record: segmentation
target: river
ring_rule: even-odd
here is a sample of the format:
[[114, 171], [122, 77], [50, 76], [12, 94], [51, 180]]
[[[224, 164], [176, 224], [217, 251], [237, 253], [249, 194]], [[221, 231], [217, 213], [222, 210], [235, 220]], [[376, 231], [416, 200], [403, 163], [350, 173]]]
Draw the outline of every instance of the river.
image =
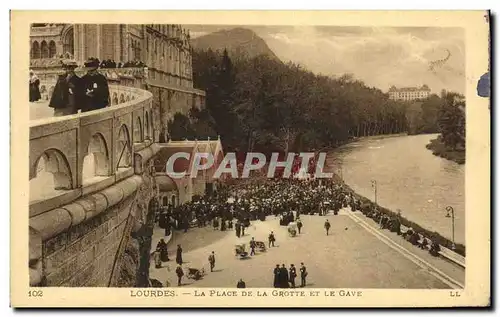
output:
[[[452, 219], [447, 217], [445, 207], [449, 205], [453, 207], [455, 214], [455, 242], [465, 244], [465, 166], [433, 155], [431, 151], [425, 147], [431, 139], [436, 138], [436, 134], [429, 135], [402, 136], [375, 138], [365, 138], [337, 149], [328, 155], [328, 164], [342, 165], [342, 175], [346, 183], [356, 192], [374, 201], [374, 189], [370, 180], [375, 180], [377, 185], [377, 203], [382, 206], [394, 211], [400, 208], [402, 216], [414, 222], [427, 229], [438, 232], [445, 237], [452, 238]], [[332, 169], [339, 170], [337, 166]]]

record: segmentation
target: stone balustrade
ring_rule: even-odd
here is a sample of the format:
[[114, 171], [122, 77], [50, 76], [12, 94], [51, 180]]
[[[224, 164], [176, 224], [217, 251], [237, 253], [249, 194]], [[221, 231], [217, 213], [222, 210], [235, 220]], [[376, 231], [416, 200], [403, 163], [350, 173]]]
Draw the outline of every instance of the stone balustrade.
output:
[[[152, 144], [154, 140], [153, 131], [152, 94], [147, 91], [131, 87], [110, 85], [110, 94], [120, 96], [121, 101], [117, 105], [94, 111], [61, 117], [53, 117], [30, 121], [30, 180], [36, 177], [41, 163], [45, 165], [45, 171], [53, 174], [54, 183], [54, 192], [49, 197], [45, 196], [35, 200], [30, 200], [30, 217], [40, 214], [76, 199], [80, 196], [88, 194], [110, 186], [134, 174], [133, 161], [132, 157], [138, 151]], [[94, 158], [93, 174], [86, 178], [84, 174], [84, 158], [91, 153]]]
[[[35, 60], [31, 60], [30, 65], [33, 69], [41, 81], [56, 81], [59, 74], [64, 72], [59, 59], [43, 59]], [[122, 78], [138, 79], [147, 78], [147, 68], [131, 67], [125, 68], [100, 68], [98, 71], [102, 74], [109, 80], [114, 80], [118, 81]], [[81, 67], [74, 70], [75, 72], [80, 77], [86, 74], [86, 70]], [[37, 69], [37, 67], [41, 67], [43, 69]]]
[[[183, 106], [176, 96], [183, 95], [200, 97], [193, 88], [165, 87], [155, 86], [142, 78], [140, 71], [124, 69], [102, 69], [102, 73], [108, 78], [112, 106], [103, 109], [61, 117], [50, 117], [30, 121], [29, 148], [30, 201], [29, 206], [30, 245], [29, 262], [31, 286], [88, 286], [101, 287], [133, 284], [126, 284], [120, 279], [125, 269], [131, 277], [135, 275], [128, 263], [132, 260], [124, 250], [135, 250], [136, 243], [145, 245], [138, 250], [147, 249], [147, 232], [154, 222], [154, 202], [161, 198], [166, 198], [176, 204], [188, 201], [192, 195], [204, 192], [207, 176], [196, 180], [186, 177], [173, 184], [165, 174], [157, 181], [154, 162], [163, 148], [176, 152], [181, 144], [158, 144], [162, 112], [175, 112]], [[46, 71], [41, 77], [41, 87], [47, 100], [54, 88], [58, 71]], [[193, 151], [221, 151], [220, 139], [217, 144], [209, 140], [186, 145]], [[190, 99], [186, 98], [184, 105], [191, 105]], [[143, 237], [136, 241], [132, 237]]]

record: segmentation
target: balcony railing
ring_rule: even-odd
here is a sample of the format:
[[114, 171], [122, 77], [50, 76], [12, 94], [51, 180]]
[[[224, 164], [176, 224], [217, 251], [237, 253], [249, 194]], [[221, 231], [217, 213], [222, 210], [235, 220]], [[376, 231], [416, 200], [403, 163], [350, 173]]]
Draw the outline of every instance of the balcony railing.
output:
[[[153, 143], [155, 126], [151, 92], [136, 88], [116, 85], [110, 85], [111, 96], [120, 96], [118, 104], [102, 109], [68, 116], [44, 118], [30, 121], [30, 155], [29, 159], [30, 169], [30, 217], [71, 202], [81, 196], [104, 189], [134, 174], [133, 158], [142, 149]], [[47, 182], [36, 185], [41, 173], [47, 177], [52, 188], [46, 190]]]

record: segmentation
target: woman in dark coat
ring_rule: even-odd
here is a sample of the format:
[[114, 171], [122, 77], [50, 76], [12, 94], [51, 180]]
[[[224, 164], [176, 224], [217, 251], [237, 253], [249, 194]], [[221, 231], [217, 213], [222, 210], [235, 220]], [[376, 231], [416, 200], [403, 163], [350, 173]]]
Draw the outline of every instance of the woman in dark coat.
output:
[[180, 265], [183, 263], [182, 256], [182, 249], [180, 245], [177, 246], [176, 259], [176, 263]]
[[35, 102], [41, 99], [41, 94], [39, 88], [40, 82], [39, 78], [35, 75], [33, 71], [30, 71], [29, 90], [29, 101], [31, 102]]
[[274, 280], [273, 285], [275, 288], [279, 288], [280, 286], [280, 269], [279, 264], [277, 264], [273, 271], [274, 275]]
[[160, 252], [160, 258], [162, 262], [166, 262], [169, 261], [168, 254], [167, 244], [165, 243], [164, 239], [162, 239], [158, 242], [157, 246], [157, 250], [158, 248]]
[[289, 288], [289, 276], [287, 268], [286, 269], [285, 265], [284, 263], [280, 269], [279, 276], [279, 280], [280, 288]]

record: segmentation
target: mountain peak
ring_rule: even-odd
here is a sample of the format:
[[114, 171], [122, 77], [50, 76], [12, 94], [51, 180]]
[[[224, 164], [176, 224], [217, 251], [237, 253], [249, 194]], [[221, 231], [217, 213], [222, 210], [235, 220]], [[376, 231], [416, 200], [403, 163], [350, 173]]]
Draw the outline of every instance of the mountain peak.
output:
[[222, 51], [226, 48], [230, 56], [238, 56], [245, 55], [250, 58], [251, 58], [261, 55], [267, 55], [273, 59], [280, 60], [268, 46], [264, 40], [253, 31], [249, 29], [238, 27], [239, 28], [225, 29], [190, 40], [192, 45], [197, 50], [206, 50], [211, 49], [215, 51]]

